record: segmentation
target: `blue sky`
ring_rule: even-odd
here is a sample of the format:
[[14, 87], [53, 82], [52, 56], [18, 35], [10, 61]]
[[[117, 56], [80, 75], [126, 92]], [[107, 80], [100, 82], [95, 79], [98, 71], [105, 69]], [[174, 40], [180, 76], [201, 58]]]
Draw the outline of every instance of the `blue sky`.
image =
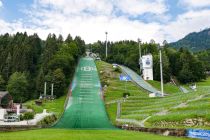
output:
[[7, 32], [12, 34], [18, 31], [21, 32], [27, 31], [29, 34], [38, 33], [41, 38], [45, 39], [49, 33], [62, 34], [65, 38], [69, 32], [73, 37], [77, 35], [81, 36], [87, 43], [95, 42], [95, 41], [100, 40], [104, 41], [105, 37], [105, 31], [108, 31], [108, 39], [111, 41], [115, 41], [127, 39], [130, 40], [137, 40], [137, 38], [141, 38], [145, 43], [153, 39], [157, 42], [161, 42], [166, 39], [170, 42], [176, 41], [182, 38], [190, 32], [196, 32], [206, 28], [210, 27], [210, 0], [0, 0], [0, 33], [3, 34]]

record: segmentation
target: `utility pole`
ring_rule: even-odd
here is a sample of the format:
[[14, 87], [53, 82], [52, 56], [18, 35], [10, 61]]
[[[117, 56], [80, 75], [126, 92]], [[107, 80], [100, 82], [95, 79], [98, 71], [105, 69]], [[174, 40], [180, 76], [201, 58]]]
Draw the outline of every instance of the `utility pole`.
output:
[[140, 76], [141, 74], [141, 40], [142, 39], [138, 38], [139, 48], [139, 59], [140, 71]]
[[106, 36], [106, 59], [107, 57], [107, 36], [108, 32], [105, 32]]
[[161, 46], [158, 44], [159, 51], [160, 57], [160, 68], [161, 82], [161, 92], [162, 98], [164, 95], [163, 82], [163, 75], [162, 62], [162, 53], [161, 49], [165, 46]]

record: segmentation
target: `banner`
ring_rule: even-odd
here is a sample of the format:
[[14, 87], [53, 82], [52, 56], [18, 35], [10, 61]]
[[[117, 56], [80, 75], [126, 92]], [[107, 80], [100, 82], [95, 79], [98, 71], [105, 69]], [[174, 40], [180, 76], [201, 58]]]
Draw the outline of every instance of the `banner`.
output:
[[131, 77], [127, 75], [120, 75], [119, 79], [120, 77], [120, 81], [130, 81], [131, 79]]
[[194, 138], [206, 140], [210, 140], [210, 130], [206, 130], [192, 129], [187, 129], [187, 136], [191, 138]]

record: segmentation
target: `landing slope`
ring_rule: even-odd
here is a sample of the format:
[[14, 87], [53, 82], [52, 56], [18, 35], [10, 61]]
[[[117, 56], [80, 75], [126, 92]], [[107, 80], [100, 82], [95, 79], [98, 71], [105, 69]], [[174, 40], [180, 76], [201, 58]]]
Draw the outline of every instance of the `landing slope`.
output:
[[53, 127], [58, 128], [72, 128], [93, 129], [111, 129], [115, 127], [111, 125], [111, 124], [108, 118], [105, 110], [104, 103], [101, 97], [101, 87], [96, 67], [93, 59], [89, 57], [85, 57], [80, 59], [72, 85], [72, 96], [70, 97], [64, 113], [59, 122]]

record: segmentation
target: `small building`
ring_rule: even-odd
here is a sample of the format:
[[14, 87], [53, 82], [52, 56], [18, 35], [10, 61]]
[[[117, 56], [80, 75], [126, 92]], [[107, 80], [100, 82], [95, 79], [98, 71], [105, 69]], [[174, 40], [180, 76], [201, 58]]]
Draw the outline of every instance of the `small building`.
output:
[[144, 80], [153, 80], [153, 58], [151, 54], [147, 54], [149, 55], [143, 55], [141, 59], [141, 65], [143, 77]]
[[3, 121], [6, 114], [7, 114], [6, 109], [1, 109], [0, 107], [0, 122], [2, 119]]
[[9, 93], [8, 91], [0, 91], [0, 108], [7, 108], [11, 106], [13, 101], [12, 98], [12, 97]]

